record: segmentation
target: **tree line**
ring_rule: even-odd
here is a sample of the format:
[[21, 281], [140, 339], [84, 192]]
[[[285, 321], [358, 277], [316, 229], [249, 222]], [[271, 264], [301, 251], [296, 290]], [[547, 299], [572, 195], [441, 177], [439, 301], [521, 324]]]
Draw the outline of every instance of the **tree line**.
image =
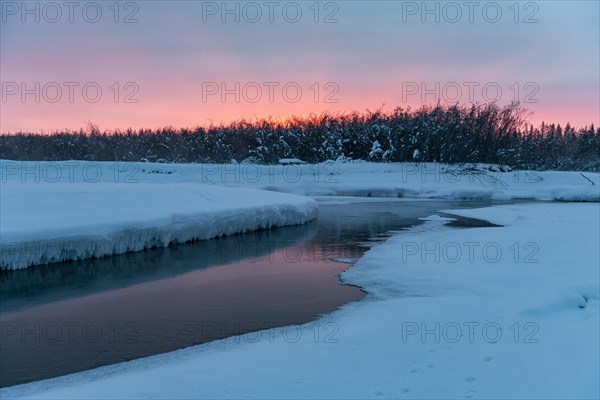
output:
[[456, 105], [438, 104], [413, 109], [398, 108], [390, 112], [376, 111], [313, 115], [306, 117], [292, 117], [284, 121], [265, 119], [254, 121], [241, 120], [227, 124], [213, 125], [207, 127], [146, 129], [102, 132], [93, 124], [78, 131], [63, 131], [45, 135], [23, 132], [0, 136], [0, 158], [14, 160], [54, 161], [63, 160], [168, 162], [173, 163], [214, 163], [247, 162], [274, 164], [285, 158], [297, 158], [310, 163], [346, 159], [385, 162], [497, 163], [523, 169], [600, 171], [600, 130], [592, 125], [579, 128], [544, 123], [535, 128], [526, 122], [530, 114], [517, 103], [501, 107], [496, 104]]

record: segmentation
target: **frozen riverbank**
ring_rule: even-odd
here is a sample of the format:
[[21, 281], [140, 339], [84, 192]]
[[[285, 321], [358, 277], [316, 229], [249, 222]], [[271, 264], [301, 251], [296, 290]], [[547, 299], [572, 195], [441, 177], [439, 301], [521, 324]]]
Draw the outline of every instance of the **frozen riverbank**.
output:
[[598, 319], [599, 209], [597, 204], [529, 204], [456, 211], [459, 215], [487, 219], [503, 227], [449, 230], [441, 218], [430, 218], [423, 226], [400, 233], [372, 249], [342, 276], [346, 282], [362, 285], [369, 293], [367, 300], [350, 305], [311, 324], [214, 342], [163, 355], [0, 391], [3, 398], [24, 396], [36, 398], [291, 398], [598, 398]]
[[183, 182], [219, 186], [245, 187], [312, 196], [355, 196], [454, 199], [481, 199], [504, 200], [520, 199], [554, 201], [600, 201], [600, 174], [587, 172], [541, 171], [511, 171], [499, 166], [479, 164], [457, 166], [434, 163], [397, 163], [331, 162], [309, 165], [197, 164], [165, 164], [68, 161], [60, 162], [24, 162], [1, 160], [0, 165], [2, 183], [80, 182], [93, 183], [106, 182], [127, 185], [137, 183], [166, 183]]
[[218, 165], [202, 164], [197, 165], [68, 161], [60, 162], [21, 162], [2, 160], [0, 166], [2, 189], [0, 195], [2, 200], [0, 230], [2, 245], [0, 268], [13, 269], [54, 262], [104, 256], [149, 248], [272, 227], [303, 223], [316, 217], [316, 205], [311, 200], [272, 192], [317, 196], [322, 195], [400, 197], [414, 198], [507, 200], [518, 199], [567, 201], [600, 201], [600, 175], [596, 173], [515, 171], [502, 172], [504, 168], [489, 165], [451, 166], [440, 164], [382, 164], [359, 162], [266, 166], [239, 164]]
[[0, 261], [0, 268], [7, 269], [25, 268], [29, 266], [69, 260], [76, 260], [166, 246], [172, 243], [181, 243], [273, 227], [302, 224], [317, 217], [317, 204], [310, 198], [245, 188], [229, 188], [190, 183], [130, 183], [50, 182], [26, 183], [10, 181], [2, 184], [0, 231], [2, 251]]

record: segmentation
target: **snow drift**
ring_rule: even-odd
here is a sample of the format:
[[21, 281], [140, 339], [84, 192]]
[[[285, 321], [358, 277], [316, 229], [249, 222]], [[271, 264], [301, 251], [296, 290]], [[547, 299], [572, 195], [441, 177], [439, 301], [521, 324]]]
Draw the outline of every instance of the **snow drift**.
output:
[[[425, 224], [400, 233], [376, 246], [341, 276], [346, 283], [358, 284], [370, 293], [365, 300], [347, 305], [313, 323], [227, 339], [45, 381], [0, 389], [1, 398], [77, 399], [92, 398], [248, 398], [271, 399], [291, 398], [422, 399], [475, 398], [532, 399], [599, 398], [598, 377], [600, 373], [598, 332], [599, 324], [599, 207], [595, 204], [537, 204], [502, 205], [485, 209], [448, 211], [452, 214], [473, 218], [484, 218], [503, 227], [450, 230], [441, 216], [428, 218]], [[429, 245], [415, 253], [402, 251], [422, 242]], [[487, 243], [503, 251], [498, 253], [484, 251]], [[442, 250], [458, 246], [464, 250], [461, 254]]]
[[317, 205], [313, 200], [297, 196], [245, 188], [228, 188], [189, 183], [160, 184], [156, 183], [40, 183], [3, 182], [1, 193], [0, 250], [0, 269], [17, 269], [35, 265], [97, 257], [146, 249], [240, 233], [267, 228], [305, 223], [317, 217]]
[[600, 174], [592, 172], [560, 171], [522, 171], [492, 164], [474, 164], [452, 165], [437, 163], [375, 163], [354, 161], [345, 159], [315, 164], [287, 163], [283, 165], [231, 164], [175, 164], [71, 161], [47, 162], [27, 162], [0, 160], [1, 183], [52, 183], [56, 182], [117, 183], [124, 185], [134, 183], [198, 183], [217, 186], [244, 187], [311, 196], [343, 196], [505, 200], [518, 199], [554, 201], [573, 201], [600, 202]]

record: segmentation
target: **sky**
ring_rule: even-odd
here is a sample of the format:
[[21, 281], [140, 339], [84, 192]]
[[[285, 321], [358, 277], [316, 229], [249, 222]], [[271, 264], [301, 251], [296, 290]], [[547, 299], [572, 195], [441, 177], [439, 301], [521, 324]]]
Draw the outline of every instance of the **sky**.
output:
[[132, 128], [189, 127], [223, 123], [241, 119], [272, 118], [382, 109], [388, 112], [396, 107], [413, 108], [432, 103], [465, 104], [495, 101], [503, 105], [516, 100], [533, 113], [529, 121], [536, 126], [543, 121], [580, 126], [600, 123], [600, 10], [598, 1], [427, 1], [159, 1], [1, 1], [0, 50], [1, 100], [0, 133], [23, 131], [41, 133], [85, 127], [90, 121], [107, 130]]

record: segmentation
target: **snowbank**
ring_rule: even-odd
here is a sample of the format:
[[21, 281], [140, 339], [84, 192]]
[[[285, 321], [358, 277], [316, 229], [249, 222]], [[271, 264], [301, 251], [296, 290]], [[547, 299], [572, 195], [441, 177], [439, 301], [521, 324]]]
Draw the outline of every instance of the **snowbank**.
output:
[[362, 286], [371, 294], [363, 301], [347, 305], [343, 309], [310, 324], [219, 341], [166, 354], [27, 385], [0, 390], [2, 399], [16, 397], [76, 399], [89, 398], [498, 398], [598, 398], [599, 355], [599, 230], [600, 211], [597, 204], [522, 204], [453, 212], [468, 217], [483, 217], [504, 227], [451, 230], [442, 218], [429, 218], [424, 225], [405, 231], [376, 246], [343, 275], [344, 281]]
[[1, 164], [2, 182], [118, 182], [123, 184], [146, 182], [191, 182], [219, 186], [247, 187], [312, 196], [337, 196], [398, 197], [448, 199], [482, 199], [503, 200], [518, 199], [560, 201], [600, 201], [600, 173], [546, 171], [508, 171], [504, 168], [487, 168], [483, 165], [452, 166], [434, 163], [393, 163], [333, 162], [299, 165], [292, 163], [284, 165], [222, 164], [164, 164], [67, 161], [61, 162], [20, 162], [3, 160]]
[[204, 239], [273, 227], [304, 223], [317, 217], [317, 205], [313, 200], [302, 197], [243, 188], [230, 188], [188, 183], [130, 183], [32, 182], [8, 181], [2, 183], [0, 231], [1, 243], [0, 269], [17, 269], [39, 264], [104, 256]]

